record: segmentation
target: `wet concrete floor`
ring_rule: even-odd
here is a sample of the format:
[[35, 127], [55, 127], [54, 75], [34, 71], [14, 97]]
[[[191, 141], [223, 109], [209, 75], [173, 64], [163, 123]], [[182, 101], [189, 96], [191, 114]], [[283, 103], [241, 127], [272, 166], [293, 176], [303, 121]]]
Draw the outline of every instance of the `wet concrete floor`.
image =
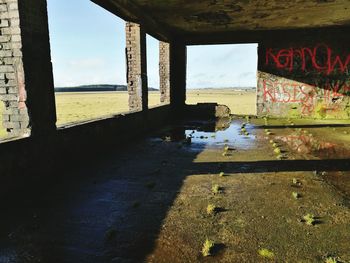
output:
[[[117, 149], [113, 153], [83, 167], [68, 171], [56, 185], [49, 188], [37, 188], [31, 191], [18, 194], [18, 200], [2, 201], [2, 210], [0, 230], [0, 262], [162, 262], [166, 263], [187, 262], [325, 262], [332, 259], [337, 260], [332, 262], [350, 262], [350, 123], [328, 121], [249, 119], [237, 118], [222, 120], [215, 123], [194, 121], [168, 128], [123, 150]], [[216, 244], [210, 251], [212, 255], [207, 257], [202, 256], [202, 247], [207, 238]], [[207, 212], [209, 204], [214, 208], [212, 212]]]

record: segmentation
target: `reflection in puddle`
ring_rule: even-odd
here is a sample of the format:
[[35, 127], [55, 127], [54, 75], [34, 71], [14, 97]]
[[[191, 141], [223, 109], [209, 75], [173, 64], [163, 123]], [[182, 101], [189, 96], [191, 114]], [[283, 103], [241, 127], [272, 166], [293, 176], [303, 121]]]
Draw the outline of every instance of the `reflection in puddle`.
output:
[[290, 149], [299, 154], [310, 155], [318, 158], [325, 159], [343, 158], [349, 156], [350, 156], [349, 151], [339, 144], [331, 141], [324, 137], [319, 136], [315, 136], [311, 133], [310, 133], [305, 130], [297, 130], [288, 135], [282, 136], [277, 136], [277, 138], [288, 145]]
[[254, 147], [255, 136], [252, 133], [253, 125], [246, 125], [246, 129], [249, 133], [249, 135], [245, 135], [241, 130], [241, 124], [235, 121], [232, 121], [229, 127], [224, 130], [220, 130], [215, 132], [209, 132], [199, 131], [196, 129], [192, 129], [186, 130], [186, 137], [190, 137], [193, 146], [199, 145], [209, 147], [215, 147], [213, 148], [219, 147], [221, 148], [226, 145], [234, 147], [236, 149], [250, 149]]
[[299, 159], [307, 159], [311, 158], [322, 159], [350, 158], [350, 152], [345, 141], [334, 140], [335, 136], [329, 133], [331, 130], [326, 127], [320, 128], [313, 128], [312, 132], [299, 128], [295, 128], [291, 129], [283, 126], [263, 130], [262, 126], [256, 125], [256, 120], [248, 123], [241, 119], [219, 119], [216, 121], [210, 121], [204, 122], [194, 121], [179, 125], [161, 136], [162, 140], [168, 142], [182, 142], [189, 151], [198, 151], [207, 148], [217, 149], [227, 146], [237, 150], [248, 150], [257, 149], [260, 153], [260, 158], [266, 159], [270, 150], [268, 146], [265, 152], [261, 153], [266, 141], [269, 142], [278, 142], [281, 152], [290, 151], [287, 158], [292, 160]]
[[[226, 146], [236, 150], [243, 150], [252, 149], [255, 145], [256, 137], [254, 134], [254, 125], [247, 123], [242, 124], [242, 120], [232, 120], [228, 118], [224, 119], [218, 119], [217, 121], [201, 122], [191, 122], [175, 127], [169, 131], [161, 135], [162, 142], [181, 142], [186, 145], [188, 150], [193, 151], [199, 151], [205, 148], [222, 148]], [[244, 131], [242, 131], [242, 127], [244, 127]], [[154, 138], [153, 141], [158, 140]]]

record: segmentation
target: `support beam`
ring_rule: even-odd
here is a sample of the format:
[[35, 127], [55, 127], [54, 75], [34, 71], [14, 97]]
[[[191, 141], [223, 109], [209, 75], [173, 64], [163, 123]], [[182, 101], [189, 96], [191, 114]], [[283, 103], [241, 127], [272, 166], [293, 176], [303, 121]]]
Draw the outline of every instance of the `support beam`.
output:
[[181, 115], [183, 111], [185, 105], [186, 97], [186, 83], [187, 61], [187, 47], [183, 42], [177, 41], [170, 43], [170, 101], [171, 107], [175, 114]]
[[169, 104], [170, 102], [170, 44], [166, 42], [161, 42], [160, 40], [159, 45], [159, 67], [160, 87], [160, 91], [161, 95], [160, 102], [162, 104]]
[[0, 71], [2, 80], [0, 86], [1, 93], [0, 97], [5, 103], [4, 125], [10, 135], [16, 136], [28, 134], [30, 131], [32, 136], [39, 135], [44, 135], [56, 130], [55, 124], [56, 120], [52, 67], [51, 63], [46, 0], [28, 0], [24, 1], [16, 0], [3, 0], [0, 5], [1, 33], [0, 39], [2, 63]]
[[264, 30], [252, 30], [219, 32], [197, 33], [190, 33], [182, 34], [181, 37], [187, 45], [191, 45], [228, 44], [260, 43], [272, 38], [277, 39], [284, 40], [288, 39], [293, 41], [302, 39], [307, 38], [311, 35], [330, 36], [334, 35], [341, 36], [346, 36], [345, 32], [349, 32], [350, 26], [331, 26], [327, 27], [308, 28], [298, 29], [286, 29]]
[[54, 86], [49, 36], [47, 8], [47, 4], [46, 0], [34, 0], [24, 1], [16, 0], [19, 4], [20, 23], [21, 27], [23, 59], [26, 91], [27, 91], [27, 104], [29, 111], [30, 123], [32, 136], [42, 135], [46, 135], [56, 130], [56, 112], [55, 103]]
[[116, 0], [112, 1], [108, 0], [91, 0], [91, 1], [125, 20], [131, 22], [141, 24], [143, 25], [145, 31], [154, 37], [162, 41], [170, 41], [171, 35], [167, 29], [158, 22], [148, 13], [141, 9], [141, 8], [131, 1], [125, 0]]
[[148, 92], [147, 69], [146, 39], [146, 34], [141, 26], [138, 24], [130, 22], [126, 22], [126, 49], [127, 71], [127, 77], [129, 100], [129, 111], [146, 111], [148, 108]]

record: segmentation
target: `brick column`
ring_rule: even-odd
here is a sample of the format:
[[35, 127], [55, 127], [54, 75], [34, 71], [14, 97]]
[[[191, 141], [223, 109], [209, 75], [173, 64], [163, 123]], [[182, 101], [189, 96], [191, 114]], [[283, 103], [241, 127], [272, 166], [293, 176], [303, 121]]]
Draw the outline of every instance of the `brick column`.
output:
[[26, 97], [24, 73], [23, 62], [21, 30], [19, 24], [19, 15], [17, 1], [13, 0], [7, 0], [0, 2], [0, 26], [1, 30], [0, 43], [0, 99], [5, 105], [5, 110], [3, 113], [3, 126], [7, 131], [10, 137], [24, 135], [29, 133], [29, 119], [26, 104]]
[[0, 41], [1, 43], [1, 53], [2, 63], [0, 67], [1, 80], [0, 85], [1, 94], [0, 99], [5, 102], [4, 125], [10, 135], [23, 135], [30, 132], [32, 136], [35, 135], [46, 134], [55, 130], [56, 114], [55, 108], [54, 91], [49, 39], [47, 11], [46, 0], [2, 0], [0, 5], [1, 33]]
[[126, 50], [127, 72], [127, 77], [129, 100], [129, 111], [142, 110], [148, 110], [148, 86], [147, 75], [146, 40], [146, 34], [140, 25], [135, 23], [127, 22], [126, 25]]
[[171, 42], [170, 45], [170, 103], [176, 115], [177, 114], [181, 114], [184, 108], [186, 99], [186, 83], [187, 61], [187, 48], [185, 44], [181, 42]]
[[159, 68], [160, 86], [160, 90], [161, 96], [160, 100], [161, 104], [169, 104], [170, 102], [170, 44], [165, 42], [160, 41], [159, 44]]

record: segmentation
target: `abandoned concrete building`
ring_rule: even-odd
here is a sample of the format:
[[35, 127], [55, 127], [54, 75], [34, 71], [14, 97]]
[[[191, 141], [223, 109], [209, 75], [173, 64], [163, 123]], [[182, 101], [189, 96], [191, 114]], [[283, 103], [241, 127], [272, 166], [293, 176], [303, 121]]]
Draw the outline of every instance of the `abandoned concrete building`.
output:
[[[46, 0], [0, 0], [0, 99], [5, 106], [2, 124], [9, 135], [0, 144], [0, 185], [1, 189], [0, 262], [166, 262], [350, 262], [350, 29], [350, 0], [297, 0], [293, 1], [257, 0], [150, 1], [140, 0], [91, 0], [125, 21], [127, 76], [130, 112], [63, 127], [56, 127], [56, 113]], [[186, 55], [188, 45], [234, 44], [258, 42], [257, 116], [236, 116], [229, 113], [224, 105], [208, 104], [186, 105]], [[161, 107], [148, 108], [146, 33], [159, 40], [159, 66]]]

